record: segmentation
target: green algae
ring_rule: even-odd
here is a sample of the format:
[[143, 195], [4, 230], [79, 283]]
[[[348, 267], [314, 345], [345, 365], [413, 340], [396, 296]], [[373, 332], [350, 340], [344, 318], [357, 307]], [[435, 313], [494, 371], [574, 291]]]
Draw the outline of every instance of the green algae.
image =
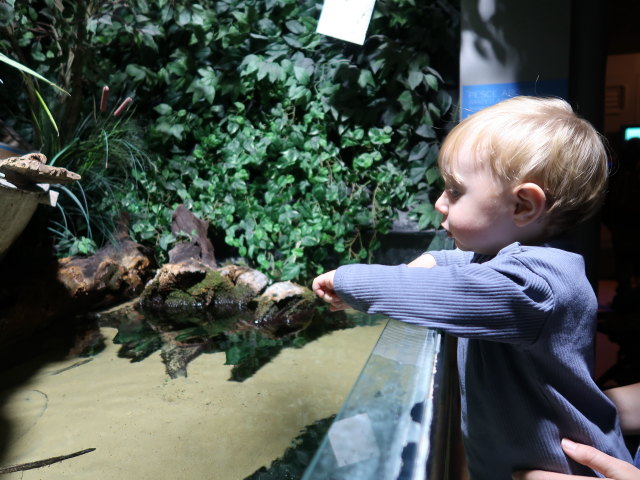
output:
[[162, 285], [160, 280], [156, 278], [146, 287], [140, 298], [140, 304], [143, 309], [160, 311], [165, 310], [196, 310], [208, 307], [218, 314], [226, 315], [243, 310], [256, 294], [248, 286], [235, 284], [227, 277], [218, 271], [208, 269], [201, 272], [187, 272], [171, 289], [165, 290]]

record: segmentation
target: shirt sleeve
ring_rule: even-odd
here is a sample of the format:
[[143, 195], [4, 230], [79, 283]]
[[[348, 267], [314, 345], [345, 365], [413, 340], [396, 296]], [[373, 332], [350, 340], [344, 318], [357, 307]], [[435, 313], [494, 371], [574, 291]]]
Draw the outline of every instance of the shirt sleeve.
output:
[[365, 265], [347, 265], [339, 268], [334, 278], [334, 287], [341, 299], [354, 308], [372, 314], [381, 313], [401, 321], [439, 329], [461, 337], [472, 338], [481, 338], [519, 344], [531, 344], [537, 339], [546, 320], [553, 308], [553, 294], [548, 282], [512, 257], [507, 261], [436, 266], [430, 269], [399, 266]]

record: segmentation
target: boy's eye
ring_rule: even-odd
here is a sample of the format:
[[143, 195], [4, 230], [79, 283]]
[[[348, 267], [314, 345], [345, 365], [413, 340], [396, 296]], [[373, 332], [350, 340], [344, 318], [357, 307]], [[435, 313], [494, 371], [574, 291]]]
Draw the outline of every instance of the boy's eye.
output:
[[447, 193], [450, 198], [454, 199], [458, 198], [461, 194], [461, 192], [455, 188], [447, 188]]

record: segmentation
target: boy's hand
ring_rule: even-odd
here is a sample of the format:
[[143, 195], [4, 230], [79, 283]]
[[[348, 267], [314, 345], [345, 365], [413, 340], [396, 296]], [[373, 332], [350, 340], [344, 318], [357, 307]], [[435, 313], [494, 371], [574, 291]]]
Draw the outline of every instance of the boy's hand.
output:
[[350, 308], [351, 307], [340, 299], [334, 289], [333, 278], [334, 280], [335, 270], [333, 270], [320, 275], [315, 278], [312, 285], [313, 292], [328, 304], [331, 311], [337, 311]]
[[[640, 471], [632, 465], [628, 463], [610, 456], [590, 446], [576, 443], [564, 438], [561, 444], [564, 451], [567, 455], [577, 462], [589, 467], [598, 472], [606, 476], [607, 479], [614, 480], [640, 480]], [[582, 479], [586, 480], [592, 477], [575, 476], [563, 474], [538, 471], [529, 471], [527, 472], [517, 472], [513, 474], [513, 480], [575, 480]]]

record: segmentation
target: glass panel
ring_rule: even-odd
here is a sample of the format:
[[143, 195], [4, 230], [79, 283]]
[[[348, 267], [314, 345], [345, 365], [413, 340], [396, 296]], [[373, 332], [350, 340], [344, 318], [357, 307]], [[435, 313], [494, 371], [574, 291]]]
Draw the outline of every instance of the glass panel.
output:
[[442, 343], [442, 335], [437, 331], [400, 322], [390, 319], [387, 324], [358, 379], [306, 472], [302, 480], [341, 479], [416, 479], [425, 478], [427, 461], [430, 449], [430, 434], [434, 408], [434, 392]]

